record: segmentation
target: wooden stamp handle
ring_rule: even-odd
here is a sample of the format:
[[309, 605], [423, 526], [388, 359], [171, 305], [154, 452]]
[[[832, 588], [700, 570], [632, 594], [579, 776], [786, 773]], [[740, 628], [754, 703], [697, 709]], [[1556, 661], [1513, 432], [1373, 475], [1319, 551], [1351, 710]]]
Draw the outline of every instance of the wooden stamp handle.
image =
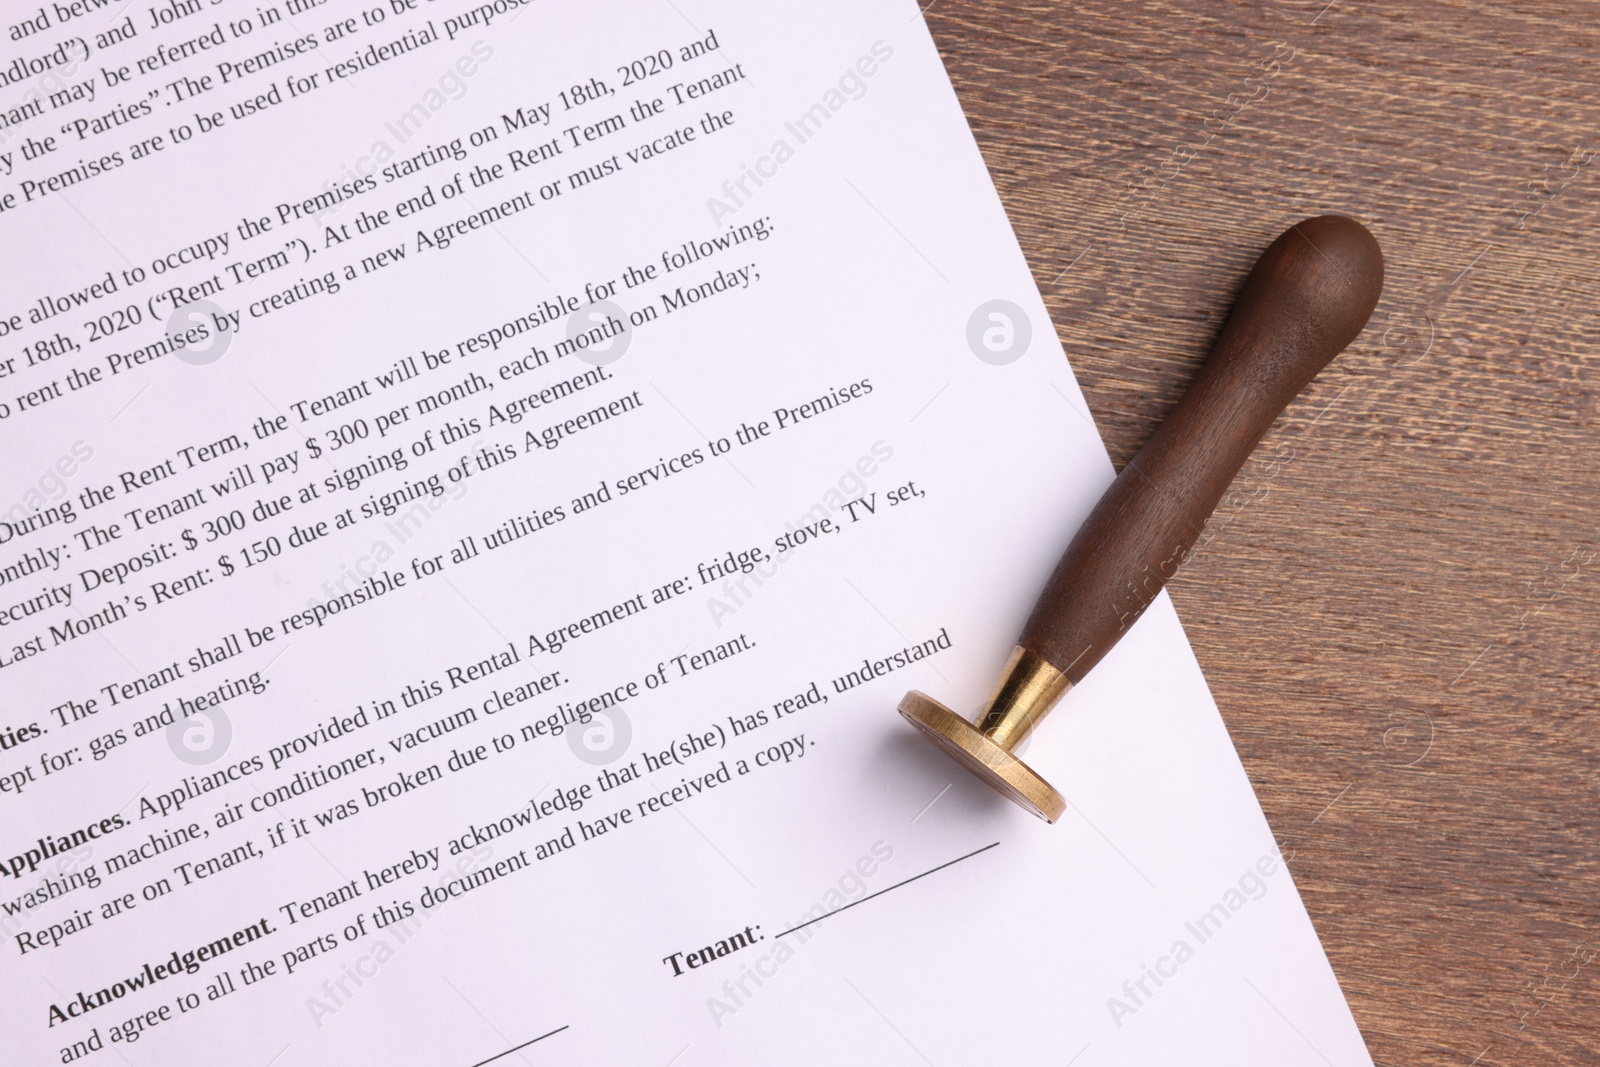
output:
[[1286, 405], [1363, 329], [1381, 293], [1384, 263], [1376, 240], [1362, 225], [1347, 217], [1328, 215], [1301, 221], [1277, 238], [1254, 265], [1209, 356], [1183, 398], [1103, 496], [1062, 557], [1025, 626], [1019, 644], [1042, 657], [1076, 684], [1118, 641], [1177, 570], [1240, 467]]

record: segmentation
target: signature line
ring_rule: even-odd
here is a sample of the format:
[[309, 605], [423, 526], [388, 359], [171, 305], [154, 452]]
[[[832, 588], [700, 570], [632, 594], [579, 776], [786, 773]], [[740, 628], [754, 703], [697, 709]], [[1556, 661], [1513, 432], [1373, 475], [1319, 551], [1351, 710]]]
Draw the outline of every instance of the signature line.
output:
[[471, 1067], [480, 1067], [502, 1058], [563, 1031], [569, 1028], [568, 1024], [490, 1057], [475, 1064]]
[[974, 851], [916, 875], [841, 907], [784, 931], [776, 936], [780, 938], [849, 909], [943, 869], [999, 846], [1000, 842], [997, 841]]

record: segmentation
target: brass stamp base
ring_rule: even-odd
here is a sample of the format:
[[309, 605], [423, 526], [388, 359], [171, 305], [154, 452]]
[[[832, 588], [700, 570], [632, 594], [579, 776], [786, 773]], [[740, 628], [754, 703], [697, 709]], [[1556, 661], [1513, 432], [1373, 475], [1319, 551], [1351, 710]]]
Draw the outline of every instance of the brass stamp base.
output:
[[918, 691], [910, 691], [897, 706], [900, 713], [927, 736], [981, 779], [1001, 793], [1048, 823], [1053, 823], [1065, 812], [1066, 804], [1060, 794], [1027, 765], [990, 739], [973, 724], [941, 703]]

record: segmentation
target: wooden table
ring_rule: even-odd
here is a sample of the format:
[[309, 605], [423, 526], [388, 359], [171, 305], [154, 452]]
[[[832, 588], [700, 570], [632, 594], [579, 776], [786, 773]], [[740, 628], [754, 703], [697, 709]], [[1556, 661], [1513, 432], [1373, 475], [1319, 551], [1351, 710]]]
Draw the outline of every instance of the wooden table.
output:
[[1159, 2], [997, 3], [936, 0], [926, 15], [1071, 360], [1114, 457], [1132, 454], [1185, 386], [1258, 252], [1293, 220], [1334, 211], [1369, 225], [1387, 254], [1387, 288], [1369, 327], [1270, 432], [1171, 590], [1214, 692], [1376, 1062], [1386, 1065], [1600, 1063], [1600, 805], [1596, 804], [1600, 466], [1600, 20], [1590, 5], [1482, 0], [1394, 4]]

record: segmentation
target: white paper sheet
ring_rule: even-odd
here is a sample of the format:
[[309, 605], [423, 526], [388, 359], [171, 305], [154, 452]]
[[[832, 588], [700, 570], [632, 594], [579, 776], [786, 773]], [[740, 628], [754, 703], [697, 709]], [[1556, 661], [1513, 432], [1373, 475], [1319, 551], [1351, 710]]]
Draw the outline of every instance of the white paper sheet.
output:
[[0, 891], [4, 1062], [534, 1064], [1364, 1064], [1370, 1061], [1170, 605], [1164, 597], [1035, 737], [1025, 757], [1066, 794], [1070, 814], [1049, 828], [999, 799], [915, 735], [892, 710], [908, 687], [972, 708], [992, 682], [1047, 571], [1113, 473], [916, 6], [899, 2], [329, 2], [15, 6], [0, 96], [0, 237], [6, 249], [0, 331], [4, 522], [0, 527]]

